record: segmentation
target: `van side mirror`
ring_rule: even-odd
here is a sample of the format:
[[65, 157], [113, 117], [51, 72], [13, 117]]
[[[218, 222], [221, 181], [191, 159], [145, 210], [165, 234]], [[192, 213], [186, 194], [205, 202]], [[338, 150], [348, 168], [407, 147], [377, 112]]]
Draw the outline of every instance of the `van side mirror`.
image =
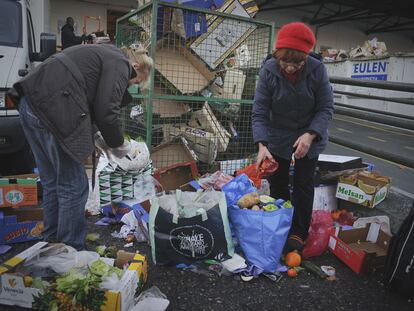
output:
[[30, 60], [33, 61], [43, 61], [54, 54], [55, 54], [56, 50], [56, 34], [46, 33], [41, 33], [40, 38], [40, 53], [30, 53]]

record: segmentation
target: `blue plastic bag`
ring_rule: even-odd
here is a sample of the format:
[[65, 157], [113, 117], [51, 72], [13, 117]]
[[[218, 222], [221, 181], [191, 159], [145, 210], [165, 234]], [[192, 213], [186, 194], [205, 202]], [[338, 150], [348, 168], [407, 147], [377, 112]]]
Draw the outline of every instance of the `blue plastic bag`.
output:
[[225, 193], [229, 212], [232, 234], [234, 233], [249, 265], [249, 271], [255, 271], [255, 273], [266, 272], [272, 273], [277, 271], [280, 267], [280, 259], [291, 225], [293, 213], [293, 208], [284, 208], [284, 200], [277, 200], [276, 203], [278, 210], [270, 212], [264, 211], [256, 211], [245, 209], [240, 209], [237, 205], [237, 201], [246, 194], [253, 192], [257, 190], [252, 184], [246, 174], [243, 174], [236, 177], [221, 189]]
[[284, 208], [280, 206], [278, 210], [270, 212], [241, 209], [236, 205], [232, 205], [229, 209], [230, 220], [232, 224], [232, 229], [234, 230], [241, 248], [249, 265], [256, 267], [258, 271], [272, 273], [277, 271], [280, 266], [280, 258], [290, 229], [293, 212], [293, 208]]
[[246, 174], [241, 174], [223, 186], [221, 191], [225, 193], [226, 200], [229, 207], [235, 205], [240, 198], [247, 194], [252, 192], [256, 192], [257, 190], [253, 185]]

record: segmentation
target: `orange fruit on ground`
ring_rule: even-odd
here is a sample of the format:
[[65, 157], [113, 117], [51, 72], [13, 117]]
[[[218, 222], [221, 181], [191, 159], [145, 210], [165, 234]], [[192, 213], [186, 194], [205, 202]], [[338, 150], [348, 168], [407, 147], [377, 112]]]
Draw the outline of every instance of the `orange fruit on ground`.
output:
[[286, 255], [285, 260], [286, 265], [290, 267], [296, 267], [300, 265], [301, 263], [301, 255], [294, 251], [292, 252], [290, 252]]
[[297, 276], [297, 271], [295, 269], [291, 268], [292, 269], [288, 269], [287, 274], [289, 277], [293, 278]]

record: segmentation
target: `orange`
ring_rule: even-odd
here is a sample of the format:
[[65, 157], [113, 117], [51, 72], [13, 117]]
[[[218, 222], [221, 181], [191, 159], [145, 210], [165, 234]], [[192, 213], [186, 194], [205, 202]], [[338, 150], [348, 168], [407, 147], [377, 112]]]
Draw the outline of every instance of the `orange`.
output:
[[293, 278], [297, 276], [297, 271], [293, 268], [289, 269], [288, 268], [287, 275], [292, 278]]
[[296, 267], [300, 265], [301, 263], [301, 255], [294, 251], [292, 252], [290, 252], [286, 255], [285, 260], [286, 265], [290, 267]]

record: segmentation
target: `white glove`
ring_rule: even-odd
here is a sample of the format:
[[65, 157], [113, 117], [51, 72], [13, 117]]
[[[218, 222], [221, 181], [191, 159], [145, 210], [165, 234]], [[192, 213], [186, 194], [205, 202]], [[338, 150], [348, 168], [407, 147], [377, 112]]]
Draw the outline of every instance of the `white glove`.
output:
[[116, 148], [112, 148], [110, 151], [114, 156], [120, 159], [126, 156], [131, 150], [131, 145], [129, 141], [125, 139], [124, 138], [124, 143], [120, 146]]

